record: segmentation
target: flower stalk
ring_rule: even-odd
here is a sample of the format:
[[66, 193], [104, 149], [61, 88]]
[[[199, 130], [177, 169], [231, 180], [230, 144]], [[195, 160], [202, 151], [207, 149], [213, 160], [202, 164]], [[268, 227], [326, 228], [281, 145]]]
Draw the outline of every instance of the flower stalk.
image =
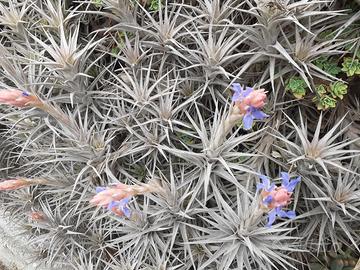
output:
[[15, 179], [10, 179], [0, 182], [0, 191], [3, 191], [14, 190], [26, 187], [33, 185], [44, 184], [49, 184], [48, 180], [41, 178], [35, 178], [31, 179], [27, 178], [17, 178]]
[[79, 132], [79, 128], [72, 122], [70, 118], [59, 109], [43, 101], [34, 95], [26, 91], [22, 91], [17, 89], [12, 89], [8, 90], [4, 89], [0, 91], [0, 104], [4, 104], [14, 106], [19, 108], [28, 107], [32, 107], [37, 108], [45, 112], [54, 118], [60, 123], [69, 129], [71, 133], [76, 134], [78, 137]]

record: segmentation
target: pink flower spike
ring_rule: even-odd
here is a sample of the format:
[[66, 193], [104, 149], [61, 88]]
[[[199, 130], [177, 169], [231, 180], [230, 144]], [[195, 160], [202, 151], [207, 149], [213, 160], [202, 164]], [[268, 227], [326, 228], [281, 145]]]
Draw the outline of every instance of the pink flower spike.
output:
[[123, 184], [116, 184], [118, 185], [108, 187], [106, 188], [97, 188], [97, 192], [98, 192], [90, 201], [91, 204], [106, 207], [113, 201], [119, 201], [125, 198], [126, 198], [130, 197], [134, 195], [134, 191], [132, 190], [132, 186], [127, 185]]
[[31, 182], [26, 180], [27, 179], [15, 179], [13, 180], [6, 180], [2, 182], [0, 182], [0, 191], [9, 190], [14, 190], [25, 187], [29, 186], [32, 184]]
[[15, 89], [9, 90], [5, 90], [5, 89], [0, 91], [0, 104], [5, 104], [15, 106], [20, 108], [24, 107], [29, 106], [37, 107], [43, 104], [42, 101], [35, 96], [27, 92]]
[[277, 187], [268, 194], [265, 198], [265, 199], [270, 196], [271, 196], [271, 200], [268, 205], [267, 207], [272, 209], [278, 207], [284, 207], [290, 204], [291, 200], [292, 193], [287, 191], [284, 187]]
[[258, 89], [260, 90], [255, 90], [251, 92], [248, 96], [246, 96], [243, 102], [247, 105], [253, 107], [257, 109], [262, 109], [260, 108], [264, 107], [266, 98], [266, 93], [264, 89]]

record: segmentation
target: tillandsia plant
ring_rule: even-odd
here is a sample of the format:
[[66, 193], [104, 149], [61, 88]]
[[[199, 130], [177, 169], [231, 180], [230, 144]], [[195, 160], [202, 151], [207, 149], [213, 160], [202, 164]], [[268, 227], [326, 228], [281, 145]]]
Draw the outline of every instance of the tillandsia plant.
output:
[[[15, 222], [28, 237], [27, 246], [33, 248], [37, 262], [43, 262], [45, 270], [56, 267], [80, 270], [147, 269], [203, 269], [244, 270], [309, 269], [319, 255], [339, 254], [346, 244], [353, 259], [358, 259], [360, 240], [358, 233], [360, 212], [359, 195], [360, 112], [359, 79], [359, 5], [353, 1], [235, 0], [107, 0], [67, 1], [8, 0], [0, 3], [0, 165], [1, 213]], [[317, 261], [328, 266], [321, 256]], [[259, 184], [259, 171], [264, 174]]]

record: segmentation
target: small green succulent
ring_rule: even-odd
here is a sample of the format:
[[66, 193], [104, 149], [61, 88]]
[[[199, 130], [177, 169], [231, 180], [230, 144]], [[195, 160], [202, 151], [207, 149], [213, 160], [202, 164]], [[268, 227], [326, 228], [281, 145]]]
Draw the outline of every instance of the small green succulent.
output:
[[181, 141], [187, 145], [191, 145], [194, 144], [194, 139], [190, 136], [183, 133], [177, 132], [176, 131], [176, 135], [180, 140]]
[[333, 98], [328, 95], [322, 95], [324, 96], [316, 97], [315, 96], [314, 101], [317, 105], [317, 109], [320, 110], [325, 110], [331, 108], [335, 108], [336, 106], [336, 99]]
[[334, 76], [338, 75], [341, 71], [341, 68], [340, 68], [335, 60], [331, 58], [323, 57], [323, 56], [315, 60], [315, 65], [326, 72], [327, 73], [333, 76]]
[[102, 7], [102, 0], [92, 0], [92, 3], [97, 7]]
[[290, 90], [295, 97], [299, 99], [303, 98], [305, 96], [306, 92], [306, 84], [304, 80], [300, 77], [296, 76], [292, 77], [292, 79], [291, 77], [286, 86], [286, 90]]
[[355, 58], [355, 59], [348, 57], [346, 57], [343, 62], [342, 64], [343, 68], [341, 70], [345, 72], [346, 72], [347, 76], [350, 77], [354, 76], [355, 75], [360, 75], [360, 63], [359, 59]]
[[316, 85], [315, 90], [316, 91], [318, 95], [322, 96], [327, 93], [327, 89], [326, 91], [327, 86], [323, 84], [319, 84], [321, 85]]
[[345, 84], [345, 83], [338, 81], [334, 83], [331, 83], [330, 85], [330, 89], [331, 95], [335, 98], [339, 97], [337, 98], [343, 99], [344, 95], [347, 93], [348, 85]]
[[149, 9], [152, 11], [158, 11], [160, 7], [160, 1], [158, 0], [152, 0], [150, 4]]

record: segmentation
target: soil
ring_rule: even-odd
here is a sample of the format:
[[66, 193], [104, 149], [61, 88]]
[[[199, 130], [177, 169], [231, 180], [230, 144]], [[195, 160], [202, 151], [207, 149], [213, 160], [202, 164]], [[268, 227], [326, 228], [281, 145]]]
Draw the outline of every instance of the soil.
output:
[[15, 269], [9, 269], [0, 262], [0, 270], [17, 270]]

